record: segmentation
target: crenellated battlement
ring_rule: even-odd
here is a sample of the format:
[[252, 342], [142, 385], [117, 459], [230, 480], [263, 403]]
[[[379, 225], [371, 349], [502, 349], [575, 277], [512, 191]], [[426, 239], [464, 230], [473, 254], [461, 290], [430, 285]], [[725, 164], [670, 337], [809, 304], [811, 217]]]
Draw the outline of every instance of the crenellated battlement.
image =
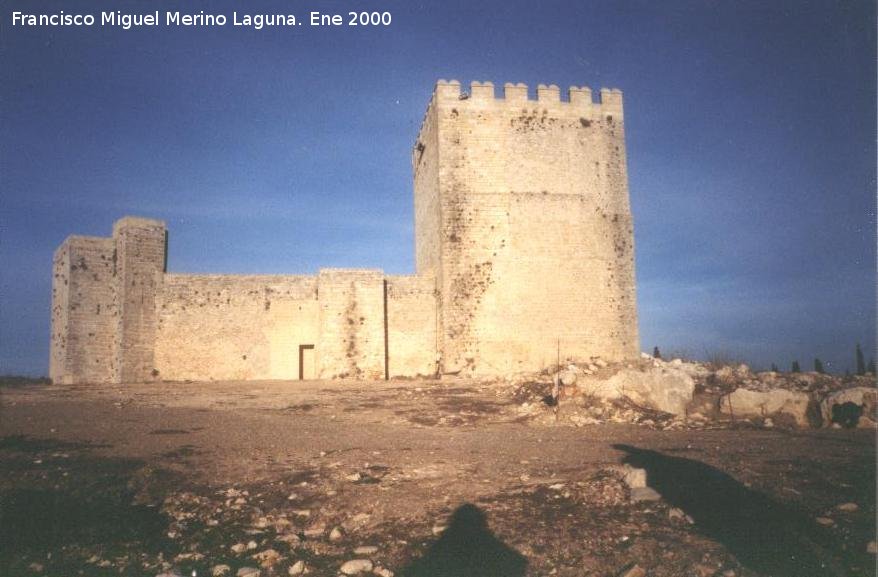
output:
[[504, 83], [501, 97], [496, 94], [495, 85], [491, 82], [471, 81], [469, 91], [462, 90], [460, 81], [440, 79], [436, 84], [431, 105], [435, 102], [444, 102], [468, 100], [481, 101], [498, 100], [517, 104], [528, 102], [565, 105], [576, 109], [591, 109], [595, 107], [612, 114], [622, 115], [622, 91], [614, 88], [601, 88], [596, 94], [587, 86], [572, 86], [567, 89], [566, 99], [561, 99], [561, 89], [556, 85], [539, 84], [536, 89], [536, 99], [531, 98], [528, 85], [521, 83]]
[[572, 86], [567, 89], [566, 99], [562, 99], [561, 90], [557, 85], [538, 84], [534, 99], [526, 83], [504, 83], [501, 96], [492, 82], [471, 81], [469, 90], [464, 90], [460, 81], [439, 79], [435, 85], [433, 94], [425, 112], [418, 138], [415, 143], [415, 149], [422, 140], [421, 135], [430, 120], [430, 112], [438, 105], [446, 105], [455, 108], [471, 103], [477, 106], [484, 106], [490, 104], [525, 106], [535, 104], [549, 108], [562, 114], [574, 114], [592, 118], [611, 115], [618, 121], [624, 120], [622, 91], [615, 88], [602, 88], [596, 92], [586, 86]]

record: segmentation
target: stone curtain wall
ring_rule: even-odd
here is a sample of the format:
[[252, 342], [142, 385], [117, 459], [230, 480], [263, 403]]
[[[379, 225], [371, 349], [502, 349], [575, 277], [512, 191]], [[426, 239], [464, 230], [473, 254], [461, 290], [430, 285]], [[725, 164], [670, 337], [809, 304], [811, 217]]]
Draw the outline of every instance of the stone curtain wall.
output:
[[318, 374], [320, 378], [340, 378], [381, 379], [385, 377], [384, 302], [384, 274], [379, 270], [322, 269], [319, 275], [320, 327], [320, 347], [317, 351]]
[[437, 330], [436, 312], [437, 306], [435, 277], [429, 276], [390, 276], [386, 278], [388, 331], [388, 364], [390, 376], [435, 376], [437, 369], [437, 350], [436, 346]]
[[395, 376], [433, 375], [436, 357], [435, 280], [431, 277], [386, 277], [380, 270], [323, 269], [318, 276], [253, 275], [249, 276], [166, 274], [164, 268], [166, 233], [162, 222], [126, 217], [115, 224], [113, 238], [69, 237], [54, 256], [50, 376], [57, 382], [131, 383], [152, 380], [218, 380], [299, 379], [300, 346], [312, 347], [317, 373], [304, 377], [383, 379], [388, 365]]
[[528, 100], [524, 85], [506, 85], [504, 99], [495, 98], [493, 85], [473, 83], [468, 97], [462, 99], [459, 82], [439, 82], [430, 105], [423, 134], [425, 151], [435, 130], [438, 152], [431, 158], [438, 166], [418, 168], [425, 174], [438, 172], [437, 193], [426, 180], [415, 193], [425, 207], [429, 198], [438, 193], [439, 244], [441, 257], [438, 269], [440, 336], [443, 372], [491, 373], [537, 369], [555, 362], [559, 340], [562, 356], [576, 358], [598, 355], [611, 359], [636, 356], [638, 348], [634, 294], [633, 232], [628, 199], [621, 93], [603, 89], [600, 104], [592, 103], [589, 89], [571, 89], [568, 102], [562, 102], [557, 87], [538, 87], [538, 101]]
[[391, 376], [432, 375], [435, 371], [435, 282], [429, 277], [386, 277], [381, 271], [325, 269], [317, 276], [255, 276], [166, 274], [157, 298], [158, 324], [155, 358], [159, 378], [170, 380], [201, 379], [220, 380], [299, 379], [299, 346], [313, 344], [319, 378], [349, 378], [382, 379], [385, 375], [385, 285], [387, 289], [388, 357]]
[[270, 276], [196, 275], [166, 274], [157, 303], [158, 329], [156, 345], [156, 366], [160, 378], [168, 380], [201, 379], [223, 380], [242, 379], [297, 379], [299, 374], [298, 353], [300, 344], [316, 344], [318, 332], [317, 284], [314, 276]]

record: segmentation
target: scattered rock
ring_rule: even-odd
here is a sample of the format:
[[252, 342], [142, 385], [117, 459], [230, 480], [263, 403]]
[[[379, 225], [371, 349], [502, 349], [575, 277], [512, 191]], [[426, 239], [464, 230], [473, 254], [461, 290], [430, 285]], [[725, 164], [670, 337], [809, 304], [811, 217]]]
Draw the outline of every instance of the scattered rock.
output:
[[756, 391], [743, 388], [739, 388], [723, 399], [720, 408], [722, 413], [736, 418], [747, 417], [754, 417], [761, 418], [771, 415], [777, 420], [784, 417], [800, 427], [809, 427], [808, 412], [812, 397], [807, 393], [782, 389], [772, 389], [765, 391]]
[[261, 573], [260, 570], [254, 567], [243, 567], [238, 569], [237, 574], [236, 572], [237, 577], [260, 577]]
[[368, 513], [359, 513], [345, 520], [342, 524], [342, 529], [349, 533], [367, 525], [371, 517]]
[[851, 502], [847, 502], [836, 506], [836, 509], [843, 512], [854, 512], [858, 510], [859, 506], [855, 503]]
[[377, 546], [360, 546], [354, 549], [354, 555], [361, 555], [366, 556], [375, 554], [379, 549]]
[[645, 469], [640, 468], [636, 468], [626, 464], [623, 468], [623, 481], [632, 489], [642, 488], [647, 487], [647, 474]]
[[260, 562], [260, 566], [264, 568], [268, 568], [278, 563], [282, 558], [281, 554], [277, 551], [273, 549], [268, 549], [253, 555], [253, 558]]
[[231, 566], [223, 564], [219, 564], [212, 567], [211, 572], [212, 577], [223, 577], [231, 572]]
[[577, 380], [577, 373], [570, 369], [559, 372], [559, 380], [562, 386], [571, 386], [575, 384]]
[[379, 566], [373, 570], [373, 574], [379, 577], [394, 577], [394, 572], [389, 569]]
[[656, 491], [650, 487], [639, 487], [631, 490], [631, 499], [633, 502], [652, 501], [658, 501], [661, 499], [661, 495]]
[[654, 367], [644, 370], [623, 369], [605, 381], [597, 383], [592, 393], [599, 398], [611, 399], [626, 398], [640, 406], [676, 415], [684, 415], [689, 402], [692, 400], [695, 388], [694, 380], [685, 371], [667, 367], [658, 368]]
[[254, 550], [258, 548], [258, 545], [256, 541], [252, 540], [247, 543], [247, 550]]
[[329, 542], [340, 542], [343, 538], [343, 534], [340, 528], [334, 527], [331, 531], [329, 535]]
[[247, 550], [247, 545], [246, 545], [242, 543], [233, 544], [230, 548], [231, 551], [236, 554], [240, 554]]
[[636, 564], [631, 567], [625, 570], [619, 574], [619, 577], [646, 577], [647, 573], [643, 568]]
[[276, 541], [283, 542], [292, 545], [299, 543], [301, 540], [299, 536], [295, 533], [290, 532], [279, 535], [275, 538]]
[[371, 561], [367, 559], [355, 559], [345, 562], [340, 568], [340, 572], [345, 575], [356, 575], [365, 572], [371, 572], [373, 568], [373, 565]]
[[[669, 520], [689, 524], [694, 524], [694, 521], [691, 516], [690, 516], [681, 509], [674, 507], [668, 510], [668, 516]], [[711, 576], [714, 571], [711, 571]]]
[[691, 567], [693, 573], [699, 577], [710, 577], [716, 574], [717, 568], [713, 566], [703, 563], [698, 563]]
[[442, 535], [440, 534], [444, 533], [447, 528], [447, 526], [441, 525], [436, 525], [432, 527], [432, 534], [435, 536]]
[[570, 420], [575, 426], [579, 427], [587, 425], [597, 424], [601, 423], [601, 421], [592, 417], [587, 416], [578, 414], [574, 414], [570, 416]]
[[326, 528], [324, 523], [318, 523], [311, 526], [304, 530], [304, 535], [310, 538], [314, 538], [322, 536], [325, 532]]
[[878, 555], [878, 543], [874, 540], [868, 543], [866, 548], [867, 552], [874, 555]]
[[815, 520], [819, 525], [829, 527], [829, 526], [833, 526], [836, 524], [834, 520], [828, 517], [817, 517]]
[[305, 572], [306, 566], [305, 561], [299, 560], [294, 563], [288, 570], [288, 574], [292, 576], [301, 575]]

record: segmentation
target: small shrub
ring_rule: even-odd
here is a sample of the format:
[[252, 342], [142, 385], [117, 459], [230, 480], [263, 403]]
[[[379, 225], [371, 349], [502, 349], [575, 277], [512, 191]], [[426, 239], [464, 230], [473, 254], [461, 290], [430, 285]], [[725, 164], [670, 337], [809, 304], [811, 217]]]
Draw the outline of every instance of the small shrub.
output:
[[0, 375], [0, 386], [18, 387], [32, 385], [46, 385], [52, 383], [51, 379], [44, 377], [33, 377], [17, 375]]
[[712, 370], [717, 370], [724, 367], [736, 367], [742, 364], [746, 364], [740, 356], [726, 351], [706, 351], [704, 357], [706, 362]]

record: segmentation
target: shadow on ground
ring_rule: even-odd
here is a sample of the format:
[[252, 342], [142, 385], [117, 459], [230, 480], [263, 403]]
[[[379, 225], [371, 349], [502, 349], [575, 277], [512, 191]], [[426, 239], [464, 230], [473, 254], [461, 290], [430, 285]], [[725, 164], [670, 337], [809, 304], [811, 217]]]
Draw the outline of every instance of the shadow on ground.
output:
[[452, 514], [449, 525], [439, 540], [434, 543], [423, 556], [413, 562], [401, 572], [401, 577], [523, 577], [528, 564], [526, 558], [494, 536], [488, 527], [486, 514], [473, 504], [464, 504]]
[[[170, 547], [165, 532], [169, 520], [156, 507], [141, 503], [144, 463], [136, 460], [100, 457], [89, 454], [94, 446], [18, 436], [0, 438], [0, 571], [4, 575], [30, 574], [25, 568], [29, 559], [51, 559], [49, 569], [74, 574], [81, 560], [66, 558], [62, 551], [75, 551], [94, 547], [108, 555], [144, 550], [158, 551]], [[103, 573], [95, 567], [93, 574]]]
[[666, 502], [685, 511], [694, 521], [696, 530], [725, 546], [745, 566], [754, 571], [778, 577], [826, 576], [842, 576], [847, 574], [833, 554], [834, 545], [829, 533], [817, 525], [811, 518], [784, 505], [761, 493], [748, 488], [724, 472], [699, 461], [676, 457], [627, 445], [616, 444], [612, 447], [627, 453], [624, 462], [647, 471], [647, 484], [660, 493]]

